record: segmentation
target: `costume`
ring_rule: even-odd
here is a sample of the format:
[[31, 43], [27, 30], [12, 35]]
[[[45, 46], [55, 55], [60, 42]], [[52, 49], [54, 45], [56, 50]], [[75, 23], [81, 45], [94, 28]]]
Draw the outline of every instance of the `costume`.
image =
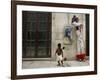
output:
[[84, 48], [85, 50], [84, 46], [84, 42], [81, 29], [80, 27], [81, 23], [74, 21], [73, 21], [72, 25], [74, 26], [76, 30], [77, 40], [77, 46], [76, 59], [79, 60], [84, 60], [85, 56]]
[[83, 39], [82, 32], [81, 33], [78, 29], [77, 34], [77, 52], [76, 56], [77, 60], [84, 60], [85, 56], [84, 47], [84, 43]]

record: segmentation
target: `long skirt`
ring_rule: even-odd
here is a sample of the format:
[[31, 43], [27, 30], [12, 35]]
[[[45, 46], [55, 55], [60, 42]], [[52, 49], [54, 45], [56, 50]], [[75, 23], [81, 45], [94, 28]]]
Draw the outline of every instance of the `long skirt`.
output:
[[86, 53], [84, 51], [84, 44], [82, 39], [78, 39], [77, 42], [77, 48], [76, 59], [79, 60], [84, 60], [86, 55]]

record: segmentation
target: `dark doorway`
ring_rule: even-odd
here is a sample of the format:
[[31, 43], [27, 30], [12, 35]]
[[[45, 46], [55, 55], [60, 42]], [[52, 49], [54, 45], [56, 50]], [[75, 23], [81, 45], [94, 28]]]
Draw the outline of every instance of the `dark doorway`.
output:
[[86, 19], [85, 17], [86, 24], [85, 22], [86, 26], [86, 56], [89, 56], [89, 25], [90, 27], [89, 22], [89, 14], [86, 14]]
[[29, 11], [22, 11], [22, 48], [23, 58], [46, 58], [51, 57], [51, 32], [52, 16], [51, 12], [45, 12]]

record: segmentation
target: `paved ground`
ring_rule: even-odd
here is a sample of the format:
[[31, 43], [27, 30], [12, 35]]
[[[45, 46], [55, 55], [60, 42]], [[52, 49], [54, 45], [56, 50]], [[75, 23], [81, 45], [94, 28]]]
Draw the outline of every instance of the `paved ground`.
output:
[[[63, 67], [61, 66], [57, 66], [57, 62], [55, 61], [23, 61], [22, 64], [22, 68], [25, 69], [38, 68], [42, 68], [55, 67]], [[88, 60], [83, 62], [77, 61], [64, 61], [64, 67], [69, 67], [82, 66], [88, 66], [89, 65], [89, 61]]]

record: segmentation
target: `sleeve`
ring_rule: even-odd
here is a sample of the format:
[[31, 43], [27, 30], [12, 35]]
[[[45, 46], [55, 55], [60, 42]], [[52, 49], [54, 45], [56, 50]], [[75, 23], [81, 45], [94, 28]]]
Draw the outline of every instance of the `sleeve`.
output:
[[80, 26], [81, 24], [82, 23], [73, 22], [72, 25], [75, 26]]

